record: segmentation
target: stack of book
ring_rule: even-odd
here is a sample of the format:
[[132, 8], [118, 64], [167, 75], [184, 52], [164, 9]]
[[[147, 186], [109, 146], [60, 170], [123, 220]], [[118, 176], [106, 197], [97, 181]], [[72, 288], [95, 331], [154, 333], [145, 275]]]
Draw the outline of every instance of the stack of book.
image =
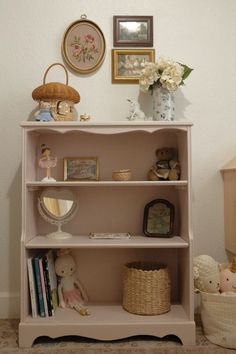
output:
[[30, 295], [32, 312], [32, 317], [42, 316], [41, 317], [53, 316], [58, 306], [57, 285], [57, 279], [54, 266], [54, 259], [52, 250], [47, 251], [47, 252], [28, 258], [28, 274]]

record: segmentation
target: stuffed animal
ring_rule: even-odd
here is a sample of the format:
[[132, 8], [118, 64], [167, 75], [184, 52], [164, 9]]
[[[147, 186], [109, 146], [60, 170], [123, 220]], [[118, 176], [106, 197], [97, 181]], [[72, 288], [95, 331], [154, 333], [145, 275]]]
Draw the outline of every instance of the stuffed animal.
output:
[[55, 268], [56, 274], [60, 277], [60, 281], [58, 287], [59, 305], [63, 308], [67, 307], [72, 308], [79, 312], [82, 315], [89, 315], [90, 313], [88, 309], [84, 306], [84, 302], [87, 302], [88, 300], [87, 296], [80, 282], [76, 279], [74, 275], [76, 268], [76, 264], [73, 258], [69, 253], [69, 250], [65, 249], [62, 249], [57, 252], [57, 257], [55, 261]]
[[201, 291], [211, 293], [219, 293], [220, 281], [220, 271], [218, 262], [215, 261], [211, 256], [205, 255], [199, 255], [201, 256], [194, 257], [193, 263], [194, 281], [195, 290], [197, 291]]
[[50, 107], [50, 104], [47, 102], [40, 101], [40, 109], [36, 112], [34, 116], [36, 121], [50, 121], [54, 120], [54, 117]]
[[220, 274], [220, 292], [223, 294], [235, 294], [236, 296], [236, 257], [234, 257], [234, 258], [231, 265], [229, 266], [227, 265], [226, 267], [222, 266], [221, 265]]
[[176, 149], [172, 148], [164, 147], [166, 148], [157, 149], [156, 152], [157, 161], [156, 164], [151, 167], [148, 173], [148, 179], [151, 180], [179, 180], [180, 176], [180, 167], [179, 163], [177, 159], [177, 153]]

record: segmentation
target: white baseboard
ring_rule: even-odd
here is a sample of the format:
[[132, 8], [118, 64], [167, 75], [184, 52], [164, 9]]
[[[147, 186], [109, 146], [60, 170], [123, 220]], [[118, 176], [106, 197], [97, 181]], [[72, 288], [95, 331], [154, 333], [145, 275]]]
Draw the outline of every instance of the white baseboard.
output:
[[0, 319], [16, 319], [20, 318], [20, 298], [19, 293], [13, 292], [0, 292]]

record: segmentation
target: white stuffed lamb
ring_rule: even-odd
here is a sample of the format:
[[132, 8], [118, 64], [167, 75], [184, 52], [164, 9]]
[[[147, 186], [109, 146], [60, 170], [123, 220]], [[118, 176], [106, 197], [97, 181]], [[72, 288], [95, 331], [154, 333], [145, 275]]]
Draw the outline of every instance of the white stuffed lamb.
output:
[[211, 256], [205, 255], [201, 255], [194, 257], [193, 264], [194, 278], [194, 282], [195, 290], [197, 291], [201, 291], [209, 293], [219, 293], [220, 283], [220, 271], [218, 262], [215, 261]]

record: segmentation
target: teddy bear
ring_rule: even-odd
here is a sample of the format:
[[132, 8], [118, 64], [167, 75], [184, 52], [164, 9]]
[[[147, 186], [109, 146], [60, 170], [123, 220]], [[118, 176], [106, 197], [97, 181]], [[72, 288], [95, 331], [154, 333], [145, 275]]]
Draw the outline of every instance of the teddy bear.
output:
[[200, 291], [210, 293], [219, 293], [220, 285], [220, 270], [219, 263], [214, 260], [211, 256], [205, 255], [201, 255], [194, 257], [193, 262], [194, 283], [195, 291]]
[[84, 306], [84, 302], [87, 302], [88, 300], [86, 293], [78, 279], [74, 275], [76, 268], [76, 264], [73, 258], [70, 254], [69, 250], [65, 249], [62, 249], [57, 252], [57, 257], [55, 261], [55, 270], [56, 274], [60, 277], [60, 281], [58, 287], [58, 291], [59, 305], [63, 308], [67, 307], [72, 308], [79, 312], [82, 315], [89, 315], [90, 313], [88, 309]]
[[176, 149], [167, 147], [162, 148], [158, 149], [156, 151], [157, 162], [152, 166], [148, 172], [148, 180], [179, 180], [180, 176], [180, 167], [179, 163], [177, 159], [177, 153]]
[[231, 295], [236, 295], [236, 257], [234, 257], [232, 263], [229, 265], [225, 265], [227, 266], [221, 265], [220, 268], [220, 291], [222, 294]]

